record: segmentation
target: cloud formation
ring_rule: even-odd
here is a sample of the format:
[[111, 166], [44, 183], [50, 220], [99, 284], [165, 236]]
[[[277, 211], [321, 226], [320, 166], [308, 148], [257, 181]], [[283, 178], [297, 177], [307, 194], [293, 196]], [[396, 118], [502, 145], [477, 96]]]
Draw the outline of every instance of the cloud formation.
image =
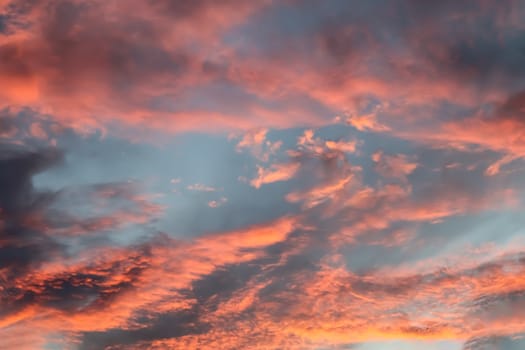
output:
[[482, 1], [276, 1], [0, 0], [0, 199], [0, 350], [70, 349], [74, 350], [165, 349], [375, 349], [455, 346], [457, 350], [522, 349], [525, 325], [525, 246], [523, 228], [525, 136], [524, 2], [520, 0]]

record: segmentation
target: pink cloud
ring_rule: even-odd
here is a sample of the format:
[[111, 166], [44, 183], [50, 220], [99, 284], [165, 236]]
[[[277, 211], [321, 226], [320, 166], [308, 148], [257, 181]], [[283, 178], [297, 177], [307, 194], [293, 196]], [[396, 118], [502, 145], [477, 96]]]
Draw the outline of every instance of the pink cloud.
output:
[[299, 169], [300, 165], [299, 163], [280, 163], [278, 164], [271, 164], [269, 168], [264, 168], [260, 166], [257, 167], [257, 177], [251, 180], [250, 183], [254, 188], [259, 188], [263, 185], [278, 182], [287, 181], [294, 177], [294, 176]]
[[383, 177], [390, 178], [397, 178], [406, 181], [406, 176], [411, 174], [418, 166], [418, 163], [410, 159], [405, 155], [401, 154], [393, 155], [385, 155], [380, 150], [372, 155], [372, 159], [376, 164], [376, 169]]

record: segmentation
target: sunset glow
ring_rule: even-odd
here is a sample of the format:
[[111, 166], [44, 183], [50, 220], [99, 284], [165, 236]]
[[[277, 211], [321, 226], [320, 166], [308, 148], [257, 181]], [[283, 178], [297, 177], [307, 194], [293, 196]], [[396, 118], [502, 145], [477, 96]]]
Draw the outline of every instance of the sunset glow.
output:
[[525, 350], [525, 25], [525, 0], [91, 0], [0, 0], [0, 350], [143, 350], [147, 349], [276, 350]]

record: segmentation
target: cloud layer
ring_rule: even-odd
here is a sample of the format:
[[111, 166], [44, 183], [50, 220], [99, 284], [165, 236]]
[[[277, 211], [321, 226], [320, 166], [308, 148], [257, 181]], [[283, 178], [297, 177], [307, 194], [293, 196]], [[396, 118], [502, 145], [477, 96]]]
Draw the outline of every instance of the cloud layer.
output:
[[244, 1], [0, 0], [0, 200], [0, 349], [70, 349], [74, 350], [165, 349], [402, 349], [512, 350], [524, 347], [525, 327], [525, 243], [523, 232], [525, 133], [525, 25], [525, 3], [520, 0], [486, 1]]

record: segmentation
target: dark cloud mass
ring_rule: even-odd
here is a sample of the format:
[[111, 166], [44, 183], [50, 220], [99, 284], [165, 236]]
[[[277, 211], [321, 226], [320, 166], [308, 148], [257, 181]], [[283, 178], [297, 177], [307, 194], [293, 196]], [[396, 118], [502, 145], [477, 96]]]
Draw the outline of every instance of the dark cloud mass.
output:
[[59, 251], [59, 245], [43, 233], [25, 228], [24, 221], [31, 215], [37, 213], [51, 201], [54, 195], [52, 192], [39, 192], [33, 186], [32, 179], [34, 175], [60, 162], [62, 158], [62, 154], [53, 149], [32, 152], [28, 152], [15, 147], [0, 145], [0, 165], [2, 169], [0, 176], [0, 203], [2, 223], [2, 242], [0, 250], [0, 266], [10, 269], [8, 277], [23, 271], [33, 262], [38, 263]]

